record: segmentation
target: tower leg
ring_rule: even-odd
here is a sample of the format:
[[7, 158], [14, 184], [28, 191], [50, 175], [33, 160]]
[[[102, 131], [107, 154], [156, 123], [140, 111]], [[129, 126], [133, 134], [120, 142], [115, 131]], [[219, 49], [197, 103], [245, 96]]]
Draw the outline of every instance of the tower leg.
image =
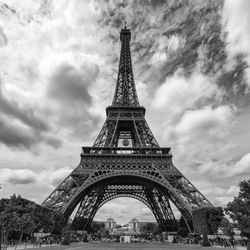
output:
[[154, 214], [157, 221], [162, 231], [166, 231], [164, 220], [164, 216], [161, 210], [156, 196], [153, 192], [153, 188], [152, 186], [148, 186], [145, 188], [145, 192], [148, 200], [152, 208], [153, 214]]
[[177, 223], [173, 212], [169, 201], [169, 198], [161, 192], [160, 191], [160, 196], [158, 196], [158, 200], [160, 204], [162, 212], [163, 212], [165, 219], [165, 227], [168, 228], [168, 231], [177, 231], [178, 227], [178, 225]]
[[71, 227], [79, 227], [79, 226], [84, 230], [86, 229], [88, 225], [92, 220], [98, 209], [99, 204], [101, 201], [103, 197], [103, 189], [102, 185], [93, 189], [85, 196], [81, 202], [73, 221], [71, 225]]

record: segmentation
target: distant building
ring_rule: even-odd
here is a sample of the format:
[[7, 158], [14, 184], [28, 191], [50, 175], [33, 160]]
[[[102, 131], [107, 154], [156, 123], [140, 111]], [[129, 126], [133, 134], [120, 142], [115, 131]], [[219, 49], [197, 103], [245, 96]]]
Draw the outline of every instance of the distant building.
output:
[[130, 232], [132, 233], [136, 233], [136, 234], [140, 233], [140, 225], [138, 219], [134, 218], [127, 224], [129, 224]]
[[105, 223], [105, 229], [108, 230], [112, 231], [112, 230], [116, 228], [116, 223], [113, 218], [109, 218]]
[[[233, 234], [232, 235], [235, 240], [245, 240], [243, 239], [247, 240], [247, 237], [242, 236], [242, 234], [240, 230], [236, 228], [233, 228], [232, 230]], [[223, 231], [224, 230], [220, 227], [219, 227], [217, 232], [216, 237], [219, 236], [220, 238], [229, 239], [230, 239], [230, 236], [225, 234]], [[210, 235], [209, 238], [214, 238], [214, 235]]]
[[153, 231], [154, 228], [158, 227], [158, 226], [157, 222], [139, 222], [137, 218], [133, 218], [129, 223], [121, 227], [116, 227], [116, 223], [113, 218], [109, 218], [106, 222], [104, 222], [106, 231], [107, 230], [109, 230], [110, 233], [114, 235], [127, 235], [140, 234], [140, 233]]

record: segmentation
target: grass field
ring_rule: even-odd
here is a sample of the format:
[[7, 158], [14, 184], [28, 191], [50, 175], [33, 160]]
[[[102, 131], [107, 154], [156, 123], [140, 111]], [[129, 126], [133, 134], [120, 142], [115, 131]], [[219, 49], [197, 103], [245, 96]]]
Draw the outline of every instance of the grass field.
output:
[[[207, 250], [218, 250], [218, 249], [222, 250], [222, 248], [212, 247], [208, 247], [204, 248], [198, 245], [179, 244], [163, 243], [111, 243], [103, 242], [101, 243], [75, 243], [67, 246], [63, 245], [46, 246], [33, 248], [28, 247], [27, 250], [65, 250], [63, 249], [72, 250], [124, 250], [128, 249], [143, 250], [193, 250], [198, 250], [202, 249]], [[8, 248], [7, 250], [12, 250], [12, 248]], [[17, 250], [21, 249], [22, 248], [17, 248]], [[244, 248], [239, 248], [242, 249]]]

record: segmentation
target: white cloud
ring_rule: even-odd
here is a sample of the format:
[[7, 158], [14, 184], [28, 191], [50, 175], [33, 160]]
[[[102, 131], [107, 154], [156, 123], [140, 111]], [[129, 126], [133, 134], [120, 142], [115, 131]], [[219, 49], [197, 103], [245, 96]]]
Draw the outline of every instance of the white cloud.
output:
[[156, 40], [156, 41], [152, 49], [154, 51], [155, 51], [152, 57], [151, 58], [150, 63], [151, 63], [153, 67], [159, 67], [163, 66], [166, 61], [167, 61], [168, 57], [174, 57], [176, 53], [185, 46], [185, 39], [177, 35], [172, 35], [171, 37], [163, 36], [158, 39], [160, 40]]
[[156, 127], [156, 137], [160, 138], [159, 142], [173, 147], [177, 155], [177, 162], [182, 162], [186, 156], [191, 161], [185, 162], [188, 164], [194, 161], [199, 162], [199, 160], [207, 160], [213, 156], [216, 148], [220, 148], [221, 146], [228, 147], [227, 140], [230, 130], [233, 125], [233, 118], [235, 114], [235, 110], [234, 106], [222, 105], [221, 102], [224, 93], [213, 81], [213, 79], [196, 72], [187, 78], [181, 75], [181, 71], [170, 78], [166, 79], [165, 83], [156, 90], [152, 103], [154, 115], [153, 125]]
[[235, 165], [230, 172], [231, 177], [232, 176], [237, 175], [246, 176], [246, 179], [250, 174], [250, 153], [249, 153], [245, 155], [235, 164]]
[[[228, 140], [233, 123], [234, 113], [234, 109], [229, 106], [221, 106], [214, 108], [208, 106], [196, 110], [186, 111], [178, 123], [170, 127], [166, 127], [164, 135], [165, 141], [170, 141], [175, 148], [176, 153], [178, 154], [177, 161], [179, 164], [185, 160], [185, 166], [189, 166], [191, 167], [197, 163], [201, 166], [201, 171], [205, 171], [206, 167], [211, 169], [211, 175], [216, 174], [212, 171], [215, 167], [220, 170], [220, 165], [226, 165], [221, 162], [213, 162], [213, 158], [220, 157], [220, 152], [225, 150], [231, 146]], [[188, 174], [188, 169], [186, 169], [186, 170]]]
[[210, 98], [220, 98], [221, 92], [218, 87], [208, 78], [200, 74], [193, 74], [190, 78], [186, 78], [178, 73], [176, 73], [173, 77], [167, 78], [164, 84], [163, 84], [156, 90], [154, 98], [152, 102], [155, 110], [166, 113], [166, 119], [169, 120], [173, 119], [177, 116], [181, 115], [185, 110], [192, 109], [203, 104]]
[[185, 45], [185, 39], [179, 36], [175, 35], [174, 35], [170, 37], [168, 41], [168, 47], [167, 47], [171, 54], [171, 52], [173, 52], [177, 51], [179, 49], [183, 48]]
[[207, 106], [202, 109], [194, 110], [185, 112], [180, 121], [175, 127], [173, 132], [175, 136], [176, 136], [181, 140], [182, 144], [198, 141], [202, 140], [207, 142], [211, 142], [225, 138], [225, 135], [227, 135], [229, 129], [232, 125], [233, 111], [229, 106], [221, 106], [213, 109], [211, 106]]
[[166, 62], [167, 58], [166, 52], [157, 51], [156, 54], [155, 52], [151, 59], [151, 63], [155, 66], [160, 66], [164, 63]]
[[203, 190], [203, 194], [207, 197], [209, 197], [214, 206], [225, 206], [228, 202], [232, 201], [233, 197], [237, 195], [239, 191], [239, 188], [236, 186], [232, 186], [227, 188], [223, 188], [219, 187], [215, 186], [217, 187], [210, 187], [209, 189], [205, 189]]
[[41, 178], [42, 178], [44, 183], [46, 183], [54, 188], [55, 188], [69, 175], [72, 171], [73, 170], [68, 167], [63, 166], [62, 168], [56, 169], [52, 169], [41, 172]]
[[3, 183], [10, 183], [14, 185], [27, 185], [33, 183], [37, 181], [37, 176], [33, 171], [26, 169], [11, 169], [3, 168], [1, 169], [0, 170], [0, 182]]
[[[248, 66], [245, 70], [246, 78], [249, 87], [250, 85], [250, 42], [249, 44], [250, 38], [250, 31], [249, 27], [250, 19], [250, 0], [237, 0], [239, 1], [231, 0], [226, 0], [224, 5], [223, 16], [223, 21], [225, 30], [227, 33], [227, 43], [228, 41], [227, 47], [229, 54], [231, 57], [236, 55], [241, 54], [245, 55]], [[228, 59], [232, 61], [232, 58]]]
[[[224, 180], [228, 180], [228, 184], [233, 182], [234, 180], [239, 178], [240, 176], [241, 180], [242, 180], [248, 176], [250, 172], [250, 154], [248, 153], [240, 158], [240, 160], [235, 163], [211, 162], [208, 162], [199, 166], [200, 167], [196, 170], [199, 175], [206, 175], [208, 179], [215, 181], [222, 179], [220, 178], [224, 178]], [[223, 182], [219, 185], [224, 185], [227, 184]]]
[[139, 101], [142, 106], [148, 104], [150, 98], [149, 97], [149, 93], [147, 85], [143, 82], [139, 80], [137, 80], [136, 83], [137, 94], [139, 99]]
[[216, 194], [217, 197], [220, 197], [227, 196], [231, 198], [239, 192], [239, 188], [236, 186], [232, 186], [228, 188], [214, 187], [212, 187], [203, 191], [205, 195], [212, 195]]
[[36, 172], [30, 169], [12, 169], [4, 168], [0, 169], [0, 182], [6, 183], [17, 184], [27, 184], [39, 182], [44, 184], [47, 185], [51, 185], [54, 187], [58, 185], [61, 181], [62, 182], [69, 174], [73, 170], [67, 167], [57, 169], [53, 168], [41, 171], [42, 172]]
[[[51, 143], [52, 134], [59, 138], [68, 129], [73, 134], [77, 131], [79, 127], [86, 128], [91, 134], [94, 126], [82, 126], [80, 119], [84, 117], [92, 123], [91, 112], [97, 105], [101, 106], [103, 115], [103, 106], [98, 98], [93, 97], [93, 102], [91, 102], [92, 94], [97, 94], [90, 91], [90, 96], [87, 90], [96, 87], [98, 96], [101, 85], [106, 90], [106, 84], [111, 84], [103, 81], [95, 81], [99, 72], [99, 66], [104, 65], [107, 57], [106, 52], [112, 47], [103, 40], [100, 48], [100, 41], [103, 37], [104, 33], [100, 30], [96, 24], [100, 16], [100, 10], [94, 2], [59, 1], [61, 2], [52, 1], [48, 2], [42, 1], [32, 4], [21, 4], [17, 1], [10, 1], [1, 6], [5, 14], [3, 19], [1, 31], [3, 31], [6, 37], [8, 45], [5, 49], [0, 51], [0, 55], [2, 59], [3, 82], [2, 86], [7, 99], [12, 99], [31, 113], [38, 114], [42, 121], [48, 120], [50, 124], [50, 131], [47, 132], [45, 143]], [[60, 78], [61, 82], [57, 84], [51, 84], [51, 80], [58, 71], [58, 69], [62, 64], [72, 66], [75, 68], [69, 72], [65, 71], [64, 77]], [[48, 95], [48, 89], [61, 100], [59, 104]], [[108, 67], [102, 67], [101, 73], [102, 77], [106, 72], [110, 73]], [[93, 114], [95, 120], [100, 117], [100, 111]], [[78, 101], [85, 100], [88, 105], [82, 105]], [[42, 140], [34, 139], [34, 143], [39, 144]], [[71, 100], [71, 105], [65, 104], [67, 100]], [[53, 138], [54, 142], [58, 138]]]
[[[192, 181], [195, 186], [214, 204], [218, 205], [222, 205], [230, 200], [231, 191], [235, 194], [236, 190], [227, 191], [229, 185], [235, 185], [235, 179], [229, 174], [233, 166], [224, 163], [230, 159], [224, 159], [221, 152], [223, 152], [231, 146], [228, 140], [234, 122], [235, 112], [234, 107], [224, 105], [219, 107], [206, 106], [184, 111], [183, 115], [177, 120], [170, 125], [164, 125], [161, 140], [166, 142], [173, 148], [174, 156], [173, 161], [176, 167], [183, 172], [186, 177]], [[212, 190], [213, 186], [217, 189]], [[224, 197], [224, 200], [219, 197]]]

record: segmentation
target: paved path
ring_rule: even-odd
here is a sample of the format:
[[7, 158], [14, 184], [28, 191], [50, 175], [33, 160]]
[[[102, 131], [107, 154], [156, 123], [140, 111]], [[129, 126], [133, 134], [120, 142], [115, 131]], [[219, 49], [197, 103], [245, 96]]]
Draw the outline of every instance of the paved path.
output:
[[[161, 243], [109, 243], [105, 242], [101, 243], [85, 243], [79, 242], [81, 243], [74, 243], [70, 245], [67, 246], [63, 245], [56, 245], [48, 246], [44, 245], [41, 247], [35, 247], [34, 249], [32, 245], [28, 245], [27, 244], [26, 249], [31, 250], [65, 250], [63, 249], [72, 250], [125, 250], [129, 249], [140, 250], [202, 250], [200, 249], [207, 250], [218, 250], [227, 249], [229, 250], [229, 248], [212, 247], [208, 247], [204, 248], [198, 245], [181, 244]], [[17, 250], [24, 249], [24, 245], [22, 246], [18, 246]], [[239, 247], [238, 250], [246, 250], [246, 247]], [[10, 247], [6, 250], [14, 250], [14, 247]]]

